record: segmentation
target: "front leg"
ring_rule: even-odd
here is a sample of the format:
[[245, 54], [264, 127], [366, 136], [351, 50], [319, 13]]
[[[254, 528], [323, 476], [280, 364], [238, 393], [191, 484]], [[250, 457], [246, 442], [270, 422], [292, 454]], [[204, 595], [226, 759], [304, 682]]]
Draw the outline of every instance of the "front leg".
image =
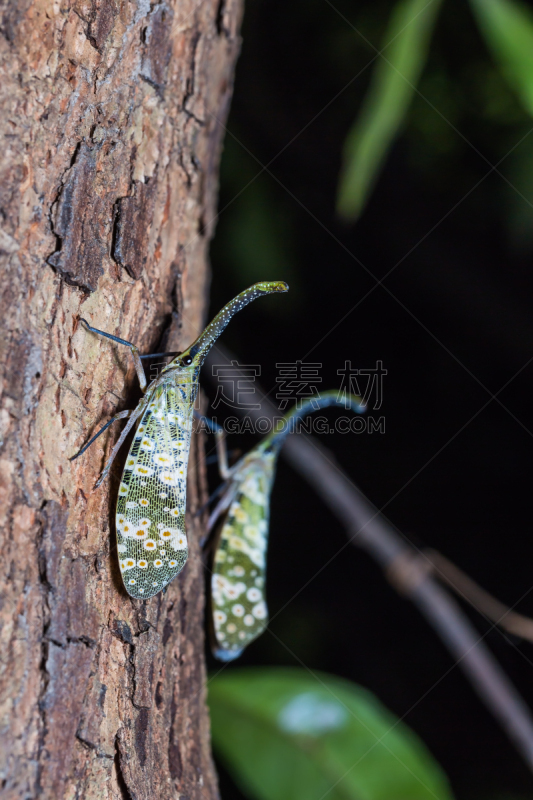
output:
[[113, 462], [125, 439], [135, 423], [137, 421], [144, 411], [144, 399], [131, 414], [131, 415], [127, 424], [123, 430], [119, 439], [113, 449], [106, 465], [95, 485], [94, 489], [98, 488], [107, 476], [109, 472]]
[[219, 472], [222, 479], [227, 480], [230, 476], [232, 472], [228, 465], [228, 457], [225, 436], [225, 430], [212, 420], [196, 411], [194, 411], [195, 418], [204, 423], [210, 432], [215, 435], [215, 439]]
[[83, 454], [106, 429], [115, 421], [122, 419], [128, 418], [132, 412], [131, 410], [125, 410], [114, 415], [88, 442], [84, 445], [80, 451], [68, 460], [72, 461], [76, 459]]
[[139, 381], [141, 390], [144, 392], [147, 386], [147, 381], [139, 352], [137, 347], [131, 343], [118, 337], [102, 331], [91, 326], [89, 324], [85, 319], [80, 318], [80, 322], [84, 324], [88, 330], [102, 336], [129, 347], [132, 354], [136, 371]]

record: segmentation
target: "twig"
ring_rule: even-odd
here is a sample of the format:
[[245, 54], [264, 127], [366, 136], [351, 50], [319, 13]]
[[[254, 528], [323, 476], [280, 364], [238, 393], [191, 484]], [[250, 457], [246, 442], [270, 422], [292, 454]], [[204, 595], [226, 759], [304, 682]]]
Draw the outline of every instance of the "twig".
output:
[[434, 574], [436, 578], [450, 587], [459, 597], [463, 597], [479, 612], [508, 632], [533, 643], [533, 620], [510, 609], [491, 595], [448, 559], [437, 551], [430, 549], [423, 549], [423, 555], [435, 569]]
[[[332, 455], [315, 440], [303, 434], [289, 436], [283, 451], [285, 458], [309, 483], [346, 528], [350, 543], [367, 551], [382, 567], [395, 585], [407, 595], [434, 628], [451, 653], [468, 677], [477, 693], [499, 722], [529, 767], [533, 772], [533, 720], [530, 710], [507, 676], [456, 603], [431, 575], [431, 569], [421, 568], [419, 555], [406, 543], [337, 465]], [[255, 383], [255, 390], [249, 394], [249, 403], [260, 403], [260, 409], [244, 412], [253, 419], [273, 417], [277, 410]], [[208, 366], [232, 364], [236, 374], [235, 357], [221, 346], [208, 357]]]

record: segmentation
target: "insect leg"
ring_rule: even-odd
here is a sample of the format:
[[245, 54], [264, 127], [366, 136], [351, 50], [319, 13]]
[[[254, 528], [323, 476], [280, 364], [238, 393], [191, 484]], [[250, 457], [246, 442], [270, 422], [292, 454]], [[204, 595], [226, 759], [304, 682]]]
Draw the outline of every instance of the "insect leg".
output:
[[201, 414], [195, 410], [193, 412], [195, 419], [204, 423], [205, 425], [211, 433], [216, 433], [223, 430], [216, 422]]
[[116, 414], [84, 445], [80, 451], [68, 460], [72, 461], [76, 459], [83, 454], [98, 437], [115, 421], [127, 418], [132, 413], [131, 410], [126, 410]]
[[227, 448], [225, 438], [225, 433], [222, 427], [212, 420], [194, 411], [195, 418], [203, 422], [209, 430], [209, 431], [215, 435], [216, 449], [220, 476], [223, 480], [227, 480], [231, 474], [231, 470], [228, 466], [228, 461]]
[[225, 433], [223, 429], [220, 429], [215, 432], [215, 440], [218, 459], [219, 471], [222, 479], [227, 480], [231, 474], [231, 470], [228, 466], [228, 459], [226, 442], [225, 437]]
[[[228, 450], [228, 460], [235, 461], [242, 455], [242, 451], [238, 449]], [[206, 457], [205, 462], [207, 466], [214, 464], [218, 464], [218, 454], [213, 454], [215, 455], [210, 455]]]
[[206, 534], [200, 541], [200, 546], [204, 547], [209, 540], [213, 538], [210, 535], [219, 520], [229, 508], [235, 497], [237, 490], [237, 485], [228, 484], [222, 484], [222, 486], [225, 490], [222, 497], [214, 508], [209, 517], [206, 528]]
[[142, 392], [147, 387], [147, 382], [140, 355], [136, 346], [129, 342], [120, 338], [90, 326], [88, 322], [81, 317], [80, 320], [86, 327], [90, 331], [103, 336], [121, 344], [125, 345], [130, 348], [133, 358], [136, 371]]
[[203, 515], [203, 514], [209, 507], [214, 500], [221, 495], [223, 491], [226, 491], [228, 486], [227, 482], [223, 482], [217, 487], [209, 497], [202, 505], [194, 514], [195, 518]]
[[99, 487], [109, 472], [112, 464], [117, 454], [129, 432], [139, 417], [140, 417], [144, 410], [142, 403], [133, 411], [132, 411], [127, 424], [124, 428], [116, 444], [113, 449], [106, 465], [94, 487], [95, 489]]
[[141, 355], [140, 360], [147, 359], [158, 357], [176, 357], [181, 354], [177, 351], [174, 352], [168, 352], [151, 354]]

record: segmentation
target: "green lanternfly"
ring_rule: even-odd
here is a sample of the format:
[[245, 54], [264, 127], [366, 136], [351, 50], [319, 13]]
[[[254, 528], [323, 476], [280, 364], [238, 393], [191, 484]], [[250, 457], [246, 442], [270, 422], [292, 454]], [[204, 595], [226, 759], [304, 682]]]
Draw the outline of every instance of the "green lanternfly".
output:
[[186, 477], [192, 427], [193, 409], [198, 390], [199, 372], [207, 354], [234, 314], [258, 297], [275, 292], [285, 292], [289, 289], [285, 282], [259, 282], [245, 290], [224, 307], [191, 346], [168, 364], [148, 387], [138, 349], [131, 343], [93, 328], [83, 319], [86, 329], [130, 347], [144, 396], [135, 410], [119, 412], [96, 434], [74, 458], [82, 454], [114, 420], [128, 418], [128, 422], [121, 434], [96, 485], [100, 485], [109, 472], [112, 463], [130, 430], [140, 420], [127, 459], [119, 488], [116, 513], [117, 546], [121, 573], [127, 592], [134, 598], [148, 598], [158, 593], [181, 571], [187, 560], [188, 546], [185, 529]]
[[216, 431], [221, 476], [226, 479], [221, 498], [209, 518], [208, 531], [221, 521], [215, 540], [211, 582], [212, 625], [211, 629], [213, 654], [221, 661], [230, 661], [240, 656], [244, 648], [262, 633], [268, 622], [268, 613], [265, 598], [265, 581], [270, 499], [277, 459], [286, 435], [292, 430], [295, 419], [309, 413], [333, 405], [347, 407], [360, 414], [366, 409], [360, 398], [349, 394], [341, 400], [335, 390], [305, 401], [300, 408], [294, 408], [278, 422], [273, 431], [235, 465], [228, 470], [222, 440], [222, 430]]

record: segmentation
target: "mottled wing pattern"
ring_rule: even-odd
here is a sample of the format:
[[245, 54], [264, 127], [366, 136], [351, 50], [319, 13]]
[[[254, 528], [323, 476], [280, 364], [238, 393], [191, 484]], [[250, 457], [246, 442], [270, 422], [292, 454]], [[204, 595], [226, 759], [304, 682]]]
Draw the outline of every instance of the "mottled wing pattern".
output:
[[211, 596], [214, 634], [216, 641], [215, 656], [222, 660], [231, 660], [238, 657], [246, 646], [264, 631], [269, 620], [265, 596], [266, 554], [267, 549], [270, 496], [274, 475], [276, 453], [255, 451], [244, 459], [244, 464], [232, 478], [235, 495], [222, 526], [214, 557], [211, 584]]
[[122, 577], [128, 594], [136, 598], [147, 598], [159, 592], [181, 571], [187, 560], [188, 546], [185, 530], [186, 478], [192, 423], [192, 405], [186, 396], [186, 387], [166, 384], [157, 388], [140, 421], [126, 463], [119, 490], [116, 519], [117, 546]]

